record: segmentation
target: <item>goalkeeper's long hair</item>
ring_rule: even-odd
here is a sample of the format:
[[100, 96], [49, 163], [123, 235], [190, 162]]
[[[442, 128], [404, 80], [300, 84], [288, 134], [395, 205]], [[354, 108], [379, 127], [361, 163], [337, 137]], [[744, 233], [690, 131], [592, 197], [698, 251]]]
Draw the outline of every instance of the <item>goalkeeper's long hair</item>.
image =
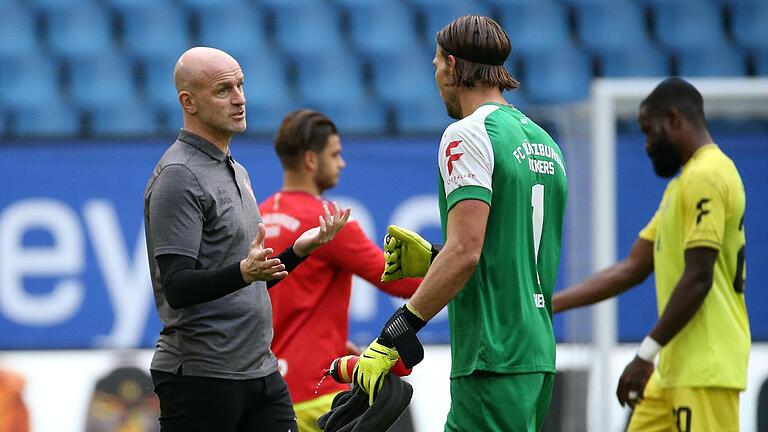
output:
[[456, 78], [452, 86], [473, 88], [477, 85], [499, 88], [501, 92], [519, 87], [519, 82], [511, 76], [503, 65], [511, 52], [511, 44], [508, 36], [498, 23], [489, 17], [473, 15], [466, 15], [458, 18], [440, 30], [436, 35], [436, 42], [444, 56], [453, 55], [456, 60]]
[[322, 152], [327, 143], [329, 136], [338, 134], [336, 125], [326, 116], [320, 112], [308, 109], [300, 109], [290, 113], [283, 119], [274, 142], [275, 149], [285, 170], [293, 170], [297, 168], [302, 157], [307, 151]]

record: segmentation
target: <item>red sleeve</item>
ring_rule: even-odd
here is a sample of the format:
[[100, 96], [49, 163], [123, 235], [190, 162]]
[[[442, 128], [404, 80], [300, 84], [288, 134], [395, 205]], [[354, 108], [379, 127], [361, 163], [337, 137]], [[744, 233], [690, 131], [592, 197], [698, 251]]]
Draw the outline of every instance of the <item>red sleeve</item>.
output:
[[403, 298], [411, 297], [421, 282], [421, 278], [410, 278], [384, 283], [380, 281], [385, 265], [384, 252], [368, 238], [356, 221], [350, 221], [341, 230], [331, 242], [317, 250], [313, 254], [324, 260], [332, 263], [343, 270], [361, 277], [385, 292]]

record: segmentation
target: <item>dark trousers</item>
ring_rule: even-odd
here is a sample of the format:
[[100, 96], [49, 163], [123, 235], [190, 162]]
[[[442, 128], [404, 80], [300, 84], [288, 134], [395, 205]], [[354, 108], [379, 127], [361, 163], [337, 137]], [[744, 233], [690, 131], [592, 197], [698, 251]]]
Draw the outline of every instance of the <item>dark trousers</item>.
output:
[[294, 411], [286, 383], [279, 372], [258, 379], [240, 380], [187, 376], [152, 370], [151, 374], [155, 389], [160, 401], [160, 416], [161, 432], [297, 432], [298, 428]]

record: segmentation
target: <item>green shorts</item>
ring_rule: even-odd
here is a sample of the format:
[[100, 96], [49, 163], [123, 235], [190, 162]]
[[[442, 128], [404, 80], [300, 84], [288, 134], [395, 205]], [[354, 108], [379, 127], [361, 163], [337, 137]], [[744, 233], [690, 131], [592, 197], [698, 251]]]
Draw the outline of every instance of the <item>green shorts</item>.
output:
[[488, 431], [511, 432], [538, 432], [543, 426], [550, 404], [554, 380], [554, 373], [500, 374], [478, 371], [471, 375], [452, 379], [450, 384], [451, 404], [444, 431]]

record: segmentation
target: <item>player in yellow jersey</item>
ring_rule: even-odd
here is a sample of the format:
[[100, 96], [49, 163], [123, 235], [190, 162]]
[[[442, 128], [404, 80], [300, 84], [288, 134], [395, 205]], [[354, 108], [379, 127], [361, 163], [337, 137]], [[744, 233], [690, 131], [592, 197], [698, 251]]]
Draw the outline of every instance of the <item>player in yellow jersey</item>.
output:
[[[647, 139], [646, 149], [657, 175], [667, 178], [674, 177], [682, 165], [682, 172], [668, 183], [657, 212], [639, 235], [628, 256], [616, 264], [553, 296], [554, 312], [594, 303], [616, 295], [642, 282], [651, 272], [655, 272], [657, 303], [660, 318], [643, 341], [636, 356], [625, 369], [618, 383], [617, 394], [620, 403], [634, 408], [629, 427], [630, 432], [646, 431], [723, 432], [739, 430], [739, 392], [745, 388], [750, 344], [750, 333], [744, 297], [745, 275], [745, 191], [736, 167], [712, 140], [705, 122], [702, 95], [689, 83], [676, 77], [663, 80], [640, 105], [639, 124]], [[658, 366], [654, 371], [654, 359], [660, 351]]]

